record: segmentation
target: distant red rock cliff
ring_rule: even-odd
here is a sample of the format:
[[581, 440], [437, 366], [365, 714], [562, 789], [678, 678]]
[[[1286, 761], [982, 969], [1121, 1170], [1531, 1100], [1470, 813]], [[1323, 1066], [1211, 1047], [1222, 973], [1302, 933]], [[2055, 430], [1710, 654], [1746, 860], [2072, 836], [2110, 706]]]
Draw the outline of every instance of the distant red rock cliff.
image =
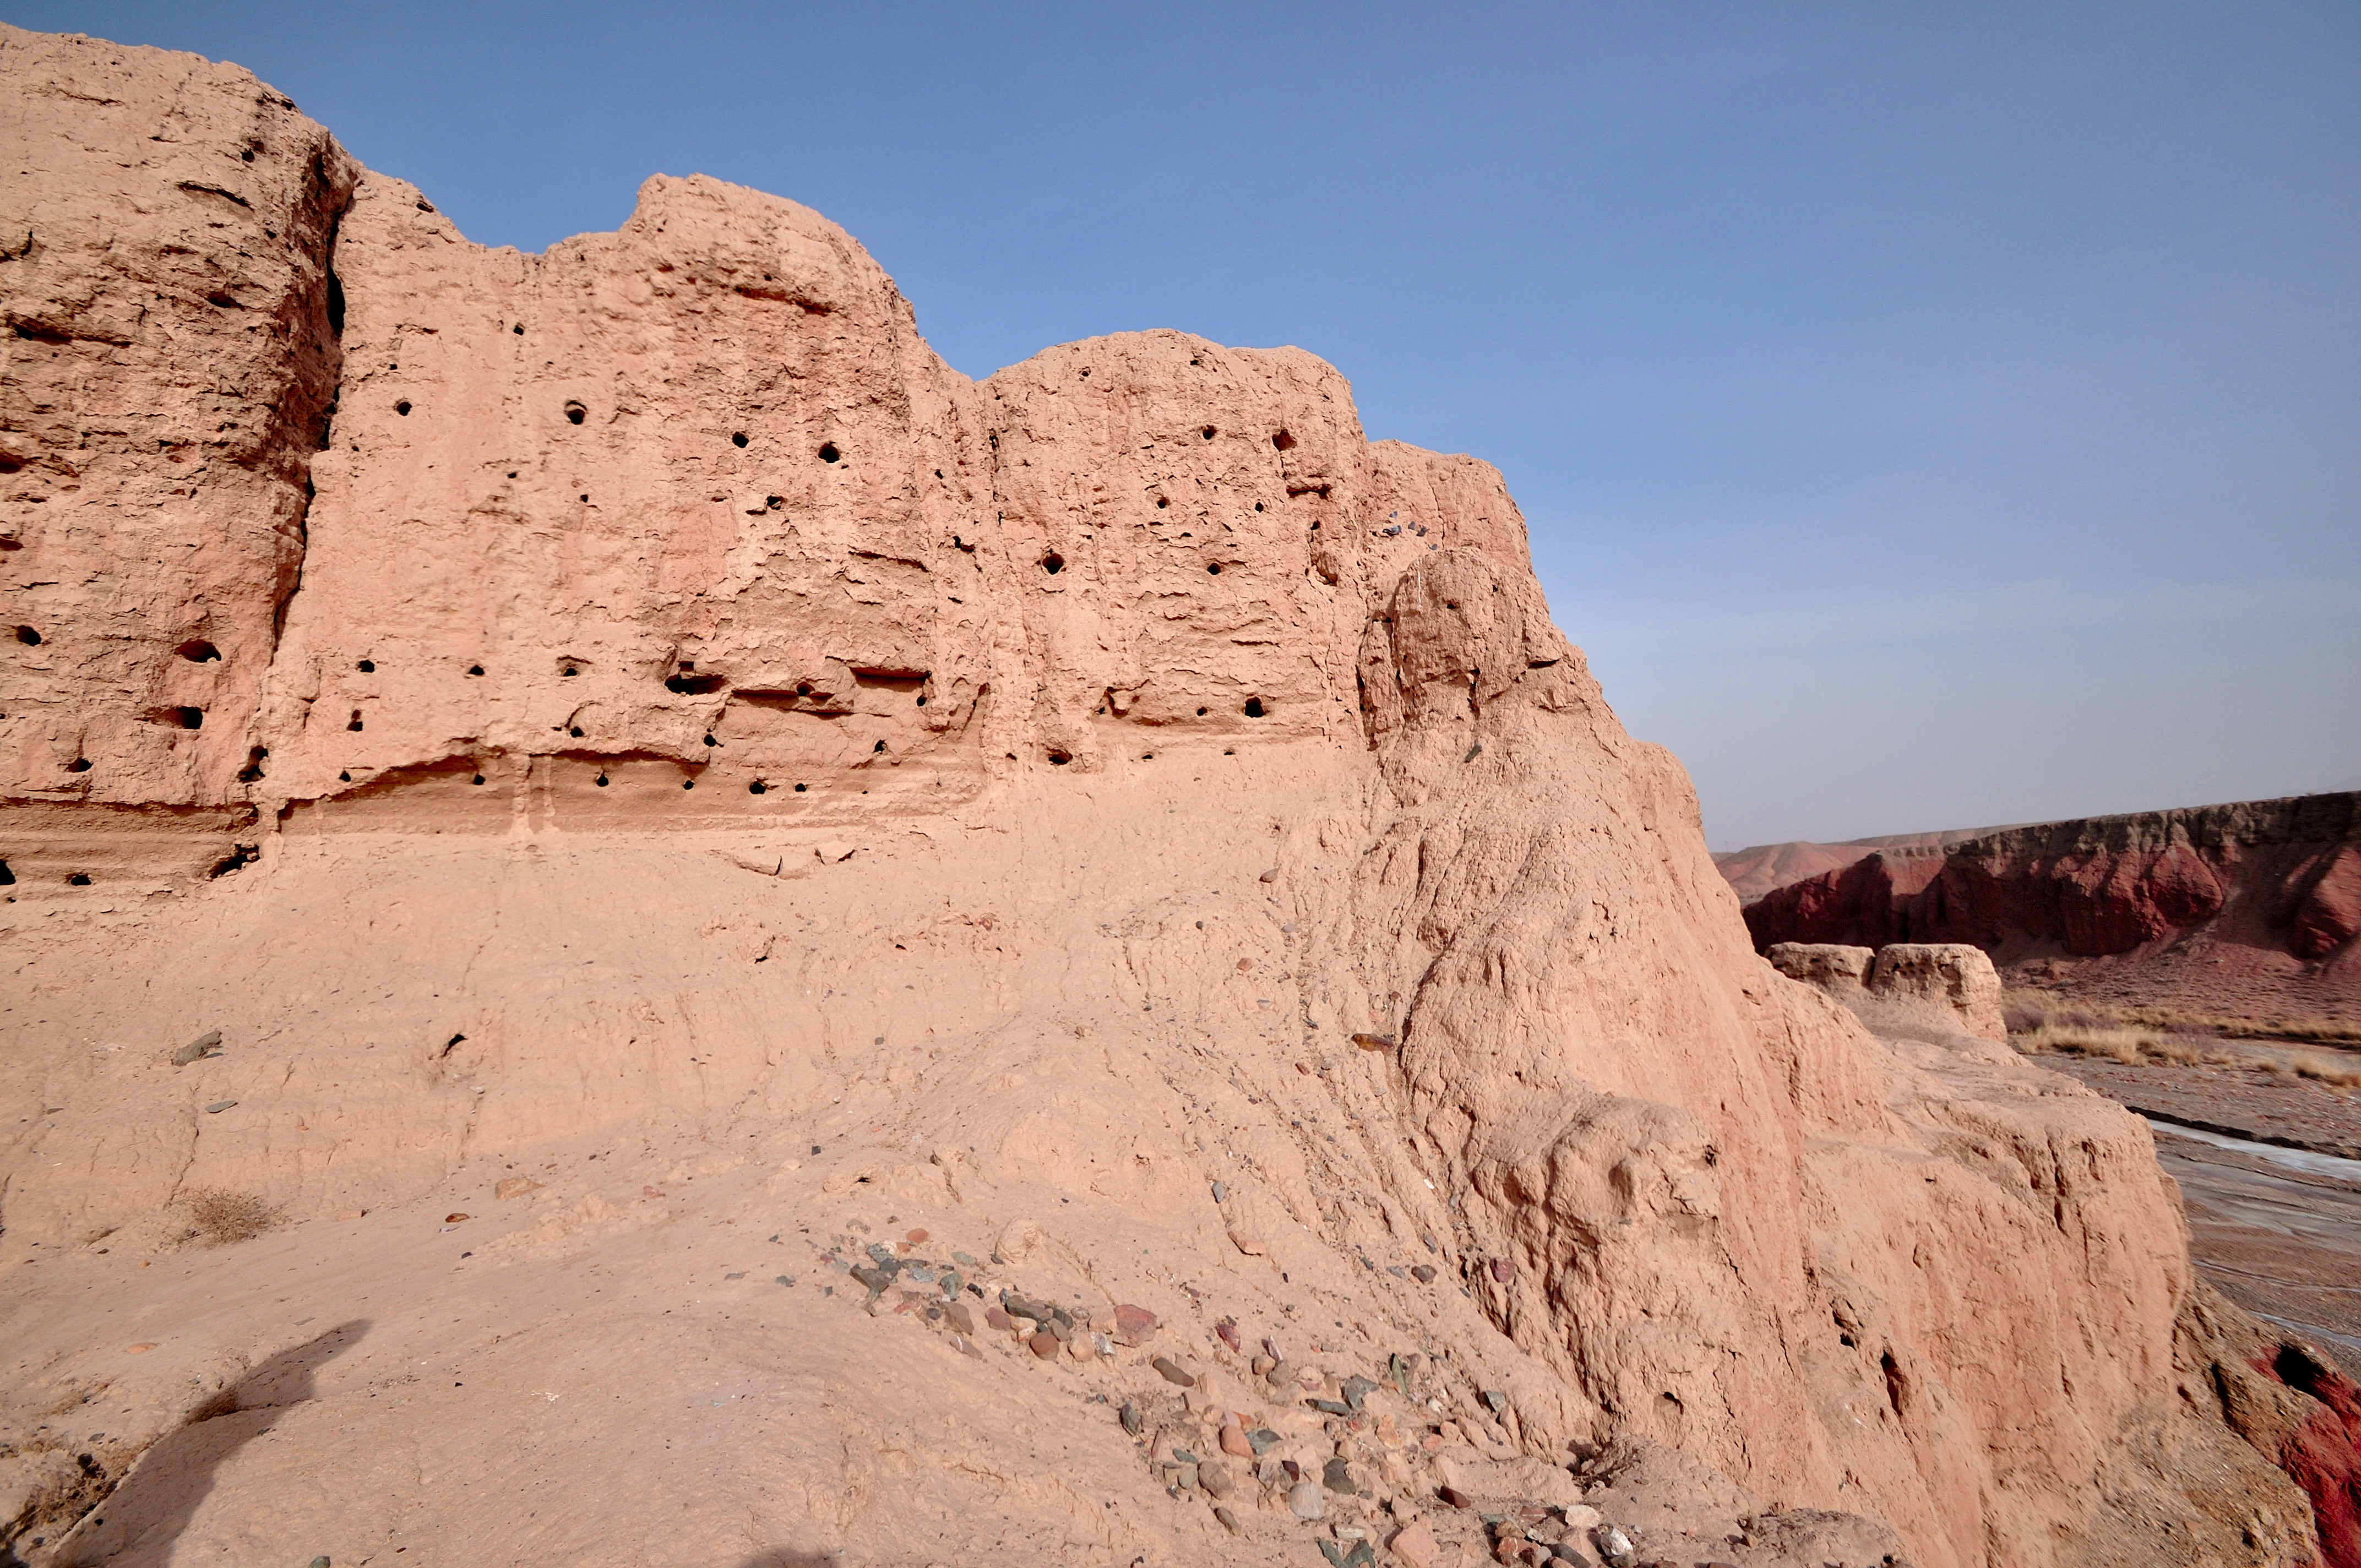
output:
[[1751, 903], [1781, 887], [1850, 866], [1874, 851], [1934, 850], [2001, 829], [1971, 828], [1868, 838], [1832, 843], [1793, 841], [1756, 846], [1713, 855], [1715, 864], [1743, 903]]
[[1971, 942], [2033, 981], [2140, 966], [2161, 991], [2221, 1007], [2304, 1008], [2334, 1015], [2361, 1010], [2361, 793], [2340, 793], [2076, 820], [1989, 832], [1939, 849], [1903, 847], [1875, 850], [1843, 867], [1771, 891], [1744, 911], [1759, 951], [1782, 941], [1878, 946], [1894, 942]]

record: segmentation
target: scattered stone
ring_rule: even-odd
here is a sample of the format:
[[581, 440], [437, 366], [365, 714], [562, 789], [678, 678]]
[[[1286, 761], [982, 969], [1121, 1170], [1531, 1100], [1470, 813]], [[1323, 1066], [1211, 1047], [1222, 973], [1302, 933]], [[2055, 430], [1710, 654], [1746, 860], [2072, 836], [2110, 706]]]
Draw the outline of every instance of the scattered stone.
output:
[[187, 1065], [192, 1062], [220, 1055], [222, 1036], [218, 1029], [204, 1033], [173, 1053], [170, 1059], [175, 1067]]
[[1297, 1518], [1309, 1521], [1316, 1521], [1323, 1517], [1325, 1492], [1320, 1485], [1308, 1479], [1295, 1483], [1287, 1495], [1287, 1506]]
[[910, 1229], [905, 1239], [913, 1245], [921, 1245], [928, 1240], [929, 1233], [922, 1228]]
[[1055, 1335], [1045, 1329], [1035, 1332], [1027, 1341], [1027, 1346], [1038, 1358], [1048, 1360], [1055, 1357], [1060, 1347], [1060, 1343]]
[[309, 1564], [309, 1568], [332, 1568], [332, 1559], [326, 1554], [315, 1555]]
[[972, 1316], [968, 1307], [963, 1303], [954, 1301], [944, 1307], [945, 1319], [955, 1332], [972, 1337], [976, 1332]]
[[1361, 1414], [1363, 1403], [1367, 1393], [1377, 1390], [1380, 1386], [1377, 1381], [1356, 1375], [1345, 1380], [1339, 1389], [1352, 1415]]
[[209, 1103], [204, 1110], [210, 1114], [216, 1114], [235, 1107], [238, 1102], [233, 1099]]
[[1322, 1481], [1328, 1490], [1345, 1496], [1351, 1496], [1359, 1489], [1348, 1462], [1340, 1454], [1328, 1459], [1323, 1465]]
[[1265, 1373], [1266, 1380], [1274, 1387], [1283, 1387], [1294, 1377], [1295, 1369], [1283, 1359], [1274, 1363]]
[[1119, 1421], [1125, 1431], [1129, 1434], [1136, 1437], [1141, 1433], [1144, 1426], [1144, 1418], [1138, 1407], [1133, 1401], [1126, 1400], [1119, 1410]]
[[1407, 1400], [1411, 1398], [1411, 1367], [1409, 1358], [1400, 1354], [1389, 1356], [1389, 1372], [1395, 1381], [1402, 1398]]
[[1246, 1439], [1254, 1454], [1258, 1457], [1281, 1441], [1279, 1434], [1265, 1427], [1246, 1432]]
[[795, 1283], [795, 1279], [789, 1276], [781, 1275], [774, 1277], [774, 1283], [784, 1287], [792, 1287]]
[[1514, 1259], [1502, 1257], [1489, 1259], [1488, 1268], [1492, 1277], [1496, 1282], [1505, 1284], [1513, 1279], [1516, 1270]]
[[544, 1184], [529, 1177], [511, 1177], [503, 1179], [497, 1184], [494, 1190], [495, 1198], [500, 1200], [509, 1200], [523, 1196], [534, 1191], [543, 1190]]
[[971, 1270], [981, 1266], [976, 1259], [965, 1252], [954, 1250], [951, 1255], [953, 1261], [963, 1267]]
[[1254, 1376], [1259, 1377], [1268, 1374], [1275, 1364], [1274, 1358], [1265, 1354], [1258, 1354], [1250, 1361], [1250, 1369]]
[[1241, 1340], [1237, 1325], [1234, 1319], [1224, 1318], [1215, 1324], [1215, 1333], [1234, 1353], [1241, 1350]]
[[1392, 1553], [1410, 1568], [1432, 1568], [1439, 1554], [1440, 1546], [1430, 1523], [1422, 1518], [1411, 1521], [1397, 1531], [1388, 1544]]
[[1224, 1506], [1216, 1506], [1213, 1511], [1217, 1520], [1234, 1536], [1242, 1534], [1242, 1528], [1235, 1511]]
[[1482, 1390], [1482, 1398], [1495, 1414], [1504, 1413], [1508, 1407], [1509, 1399], [1504, 1391], [1494, 1389]]
[[1015, 1321], [1008, 1313], [998, 1307], [988, 1307], [985, 1315], [986, 1325], [1001, 1332], [1014, 1331], [1016, 1325]]
[[1220, 1433], [1219, 1443], [1223, 1452], [1235, 1457], [1253, 1457], [1257, 1452], [1241, 1424], [1234, 1420], [1224, 1424]]
[[1047, 1324], [1057, 1315], [1054, 1308], [1016, 1292], [1004, 1290], [1002, 1297], [1002, 1304], [1008, 1313], [1015, 1317], [1031, 1320], [1038, 1323]]
[[1169, 1382], [1182, 1387], [1194, 1387], [1198, 1378], [1184, 1370], [1168, 1357], [1159, 1355], [1150, 1363], [1154, 1369]]
[[1628, 1534], [1621, 1528], [1609, 1524], [1601, 1524], [1590, 1531], [1591, 1542], [1610, 1568], [1630, 1568], [1636, 1561], [1636, 1548]]
[[1436, 1277], [1438, 1272], [1433, 1265], [1420, 1264], [1412, 1266], [1410, 1271], [1412, 1277], [1422, 1284], [1431, 1284]]
[[446, 1213], [444, 1223], [448, 1224], [456, 1224], [467, 1222], [470, 1217], [467, 1212], [454, 1212]]
[[1226, 1190], [1225, 1184], [1218, 1180], [1211, 1182], [1211, 1190], [1213, 1200], [1218, 1203], [1226, 1200]]
[[1312, 1398], [1303, 1401], [1307, 1406], [1322, 1413], [1341, 1419], [1348, 1418], [1356, 1412], [1344, 1401], [1321, 1398]]
[[1170, 1479], [1170, 1485], [1179, 1491], [1184, 1492], [1195, 1489], [1199, 1482], [1200, 1466], [1192, 1462], [1182, 1462], [1170, 1466], [1167, 1473]]
[[1157, 1315], [1142, 1307], [1123, 1302], [1115, 1308], [1115, 1339], [1126, 1346], [1136, 1346], [1155, 1332], [1159, 1322]]
[[1466, 1509], [1473, 1507], [1473, 1499], [1455, 1486], [1447, 1485], [1438, 1487], [1437, 1496], [1445, 1505], [1457, 1509]]
[[1204, 1459], [1197, 1464], [1197, 1484], [1204, 1491], [1217, 1499], [1228, 1497], [1234, 1489], [1235, 1483], [1227, 1466], [1217, 1460]]

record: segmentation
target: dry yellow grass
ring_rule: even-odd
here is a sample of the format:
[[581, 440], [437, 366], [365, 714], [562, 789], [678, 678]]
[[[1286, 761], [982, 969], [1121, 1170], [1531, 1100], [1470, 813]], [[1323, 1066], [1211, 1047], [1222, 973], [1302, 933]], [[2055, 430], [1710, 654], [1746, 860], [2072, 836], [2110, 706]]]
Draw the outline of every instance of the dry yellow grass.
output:
[[2011, 1032], [2010, 1043], [2024, 1053], [2057, 1052], [2106, 1058], [2133, 1066], [2150, 1061], [2189, 1066], [2207, 1062], [2228, 1065], [2235, 1059], [2224, 1053], [2208, 1051], [2156, 1032], [2121, 1026], [2045, 1021], [2030, 1028]]
[[2016, 993], [2008, 998], [2011, 1045], [2025, 1054], [2054, 1052], [2111, 1060], [2126, 1065], [2220, 1066], [2257, 1070], [2282, 1078], [2299, 1078], [2340, 1090], [2361, 1089], [2361, 1062], [2333, 1052], [2294, 1048], [2261, 1042], [2235, 1047], [2213, 1044], [2166, 1030], [2124, 1011], [2100, 1007], [2052, 1008], [2046, 1001]]
[[193, 1189], [181, 1200], [192, 1222], [185, 1237], [210, 1245], [221, 1245], [254, 1238], [271, 1228], [280, 1219], [280, 1211], [257, 1195], [216, 1188]]
[[2326, 1018], [2246, 1018], [2151, 1008], [2121, 1009], [2120, 1015], [2128, 1023], [2184, 1033], [2199, 1033], [2240, 1039], [2296, 1040], [2332, 1046], [2361, 1046], [2361, 1026]]
[[2332, 1047], [2361, 1047], [2361, 1025], [2321, 1017], [2257, 1018], [2189, 1012], [2159, 1007], [2126, 1006], [2094, 1001], [2067, 1001], [2039, 991], [2012, 988], [2004, 994], [2004, 1004], [2012, 1032], [2051, 1023], [2087, 1027], [2127, 1028], [2162, 1035], [2209, 1036], [2219, 1038], [2267, 1041], [2296, 1041]]

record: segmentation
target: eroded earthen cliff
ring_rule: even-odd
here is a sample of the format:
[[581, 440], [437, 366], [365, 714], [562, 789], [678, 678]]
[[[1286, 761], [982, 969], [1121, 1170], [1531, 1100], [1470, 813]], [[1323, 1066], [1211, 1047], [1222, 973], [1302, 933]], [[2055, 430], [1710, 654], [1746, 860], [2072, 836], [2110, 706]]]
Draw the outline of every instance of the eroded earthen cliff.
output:
[[1887, 1043], [1755, 958], [1670, 754], [1626, 736], [1543, 603], [1515, 506], [1488, 466], [1364, 439], [1345, 381], [1312, 356], [1148, 332], [1058, 347], [974, 384], [928, 350], [890, 278], [809, 210], [702, 178], [650, 180], [630, 223], [532, 257], [470, 245], [411, 186], [362, 170], [250, 76], [180, 56], [6, 30], [5, 485], [0, 585], [24, 633], [1, 674], [7, 962], [5, 1276], [21, 1373], [5, 1433], [26, 1466], [16, 1550], [124, 1556], [462, 1541], [484, 1561], [1301, 1561], [1319, 1528], [1434, 1561], [1482, 1530], [1438, 1497], [1539, 1509], [1578, 1557], [1636, 1547], [1753, 1565], [1899, 1552], [1923, 1565], [2308, 1558], [2304, 1497], [2180, 1379], [2173, 1336], [2192, 1288], [2178, 1210], [2141, 1124], [2100, 1098], [1975, 1041]]

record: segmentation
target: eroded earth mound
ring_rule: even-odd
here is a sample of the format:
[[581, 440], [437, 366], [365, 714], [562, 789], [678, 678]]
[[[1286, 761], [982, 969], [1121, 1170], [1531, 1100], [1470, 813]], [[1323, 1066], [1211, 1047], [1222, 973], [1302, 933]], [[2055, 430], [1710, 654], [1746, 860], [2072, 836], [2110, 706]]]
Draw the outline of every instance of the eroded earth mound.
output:
[[0, 859], [6, 861], [0, 1531], [25, 1561], [755, 1564], [1578, 1561], [1958, 1565], [2313, 1562], [2313, 1517], [2282, 1451], [2242, 1435], [2203, 1345], [2180, 1210], [2140, 1122], [1987, 1041], [1888, 1041], [1755, 957], [1676, 762], [1625, 734], [1544, 607], [1515, 506], [1488, 466], [1364, 439], [1344, 379], [1312, 356], [1148, 332], [1057, 347], [975, 384], [929, 352], [895, 285], [845, 233], [797, 204], [700, 178], [650, 180], [628, 224], [533, 256], [480, 247], [242, 71], [180, 55], [0, 29], [3, 490]]

